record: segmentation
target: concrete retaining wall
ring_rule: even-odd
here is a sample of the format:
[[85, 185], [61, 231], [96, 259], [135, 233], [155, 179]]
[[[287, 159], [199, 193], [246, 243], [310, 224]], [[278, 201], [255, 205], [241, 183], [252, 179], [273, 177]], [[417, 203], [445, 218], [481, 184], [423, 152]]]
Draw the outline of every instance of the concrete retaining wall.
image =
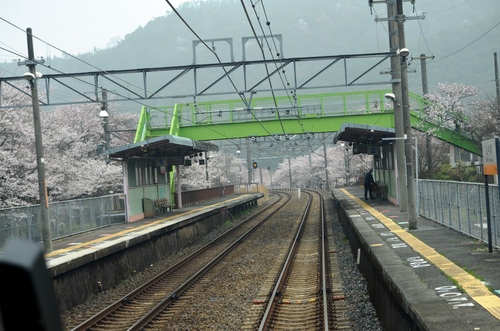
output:
[[[147, 233], [119, 243], [108, 248], [96, 251], [92, 256], [83, 256], [78, 259], [71, 260], [66, 264], [55, 266], [49, 269], [53, 278], [54, 287], [59, 306], [60, 312], [64, 312], [88, 300], [99, 292], [112, 288], [135, 273], [140, 272], [152, 264], [171, 255], [192, 244], [199, 239], [222, 225], [229, 219], [229, 213], [224, 209], [218, 209]], [[229, 209], [232, 215], [238, 215], [242, 210], [256, 206], [256, 202], [245, 203], [241, 205], [237, 205]]]
[[411, 306], [401, 291], [402, 286], [390, 276], [391, 272], [391, 264], [400, 269], [397, 265], [401, 259], [388, 249], [379, 251], [375, 254], [370, 245], [370, 236], [375, 236], [373, 231], [365, 222], [358, 222], [354, 225], [354, 218], [351, 214], [358, 214], [357, 210], [349, 210], [349, 206], [344, 206], [334, 199], [337, 209], [339, 218], [346, 236], [349, 241], [352, 253], [355, 258], [359, 257], [359, 261], [358, 268], [363, 275], [367, 282], [368, 291], [384, 330], [404, 330], [413, 331], [426, 329], [417, 316], [411, 310]]

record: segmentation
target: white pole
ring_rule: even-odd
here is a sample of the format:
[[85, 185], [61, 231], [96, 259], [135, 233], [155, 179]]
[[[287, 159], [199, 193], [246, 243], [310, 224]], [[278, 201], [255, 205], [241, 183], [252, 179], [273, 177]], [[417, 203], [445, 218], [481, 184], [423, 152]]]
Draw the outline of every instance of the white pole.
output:
[[417, 214], [417, 218], [420, 213], [420, 209], [419, 208], [420, 204], [419, 197], [419, 170], [418, 151], [418, 142], [417, 137], [413, 137], [413, 138], [415, 141], [415, 163], [416, 171], [415, 169], [416, 175], [416, 200]]

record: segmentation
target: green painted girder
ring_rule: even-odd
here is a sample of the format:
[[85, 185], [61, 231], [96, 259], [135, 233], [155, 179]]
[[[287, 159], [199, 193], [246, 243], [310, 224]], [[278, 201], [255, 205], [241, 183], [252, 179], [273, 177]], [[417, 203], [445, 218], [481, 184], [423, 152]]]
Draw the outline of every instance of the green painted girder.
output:
[[[253, 98], [247, 105], [241, 100], [230, 100], [181, 104], [177, 104], [173, 107], [149, 108], [143, 107], [134, 142], [167, 134], [188, 137], [194, 140], [214, 140], [310, 133], [337, 132], [343, 123], [350, 123], [372, 125], [382, 127], [394, 128], [394, 119], [392, 105], [384, 96], [390, 90], [345, 92], [325, 94], [304, 95], [293, 98], [288, 97], [266, 98]], [[463, 134], [426, 121], [422, 116], [426, 101], [420, 96], [410, 92], [411, 122], [413, 128], [423, 132], [432, 130], [435, 137], [475, 154], [481, 155], [480, 144]], [[159, 118], [163, 117], [163, 124], [152, 126], [152, 117]]]
[[[147, 136], [153, 137], [168, 134], [173, 134], [172, 130], [183, 136], [198, 140], [212, 140], [258, 136], [298, 134], [308, 132], [331, 132], [338, 129], [341, 124], [354, 118], [356, 122], [361, 123], [379, 125], [386, 122], [388, 126], [393, 126], [393, 121], [387, 116], [387, 112], [392, 112], [392, 105], [384, 96], [387, 90], [375, 90], [373, 91], [364, 91], [303, 95], [294, 97], [254, 98], [246, 104], [241, 99], [231, 100], [193, 103], [189, 104], [177, 104], [174, 109], [163, 108], [155, 115], [171, 113], [171, 125], [163, 127], [150, 127], [151, 117], [156, 110], [143, 108], [141, 115], [141, 120], [138, 130], [137, 138]], [[386, 110], [388, 104], [390, 108]]]
[[314, 117], [310, 117], [299, 119], [290, 119], [247, 122], [197, 126], [179, 127], [179, 135], [187, 137], [196, 140], [212, 140], [227, 139], [281, 135], [287, 135], [311, 133], [333, 132], [338, 131], [343, 123], [355, 123], [388, 127], [394, 127], [394, 118], [392, 113], [383, 113], [356, 115]]
[[426, 121], [419, 116], [419, 113], [415, 112], [411, 112], [411, 124], [412, 128], [422, 132], [432, 132], [432, 136], [453, 145], [463, 149], [469, 152], [477, 155], [482, 156], [481, 142], [477, 141], [473, 139], [469, 136], [458, 131], [443, 127], [438, 124]]

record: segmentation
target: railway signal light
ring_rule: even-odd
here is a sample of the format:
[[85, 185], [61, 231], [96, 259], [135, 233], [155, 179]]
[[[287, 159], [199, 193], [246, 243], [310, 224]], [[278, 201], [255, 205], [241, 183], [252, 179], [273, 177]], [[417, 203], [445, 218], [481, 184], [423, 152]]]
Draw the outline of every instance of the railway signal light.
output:
[[253, 162], [253, 169], [256, 169], [258, 166], [257, 162]]

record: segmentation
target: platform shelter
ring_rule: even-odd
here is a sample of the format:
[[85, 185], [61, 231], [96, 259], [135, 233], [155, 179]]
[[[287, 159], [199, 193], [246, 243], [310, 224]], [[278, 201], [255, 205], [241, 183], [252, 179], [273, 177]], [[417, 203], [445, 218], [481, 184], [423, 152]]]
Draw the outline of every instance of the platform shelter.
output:
[[378, 186], [384, 199], [391, 201], [398, 205], [397, 183], [396, 158], [396, 153], [394, 141], [395, 137], [395, 130], [392, 128], [382, 127], [374, 125], [351, 123], [343, 123], [339, 131], [335, 133], [333, 141], [335, 143], [342, 141], [347, 143], [347, 147], [352, 154], [365, 154], [373, 156], [374, 176]]
[[[123, 171], [123, 188], [125, 196], [126, 221], [131, 222], [154, 216], [159, 206], [169, 210], [173, 208], [182, 209], [181, 166], [190, 165], [192, 158], [206, 160], [207, 152], [219, 150], [217, 146], [211, 143], [198, 141], [183, 137], [168, 135], [161, 136], [114, 148], [103, 153], [111, 159], [122, 161]], [[178, 205], [173, 205], [176, 200]], [[177, 194], [176, 199], [173, 194]]]

